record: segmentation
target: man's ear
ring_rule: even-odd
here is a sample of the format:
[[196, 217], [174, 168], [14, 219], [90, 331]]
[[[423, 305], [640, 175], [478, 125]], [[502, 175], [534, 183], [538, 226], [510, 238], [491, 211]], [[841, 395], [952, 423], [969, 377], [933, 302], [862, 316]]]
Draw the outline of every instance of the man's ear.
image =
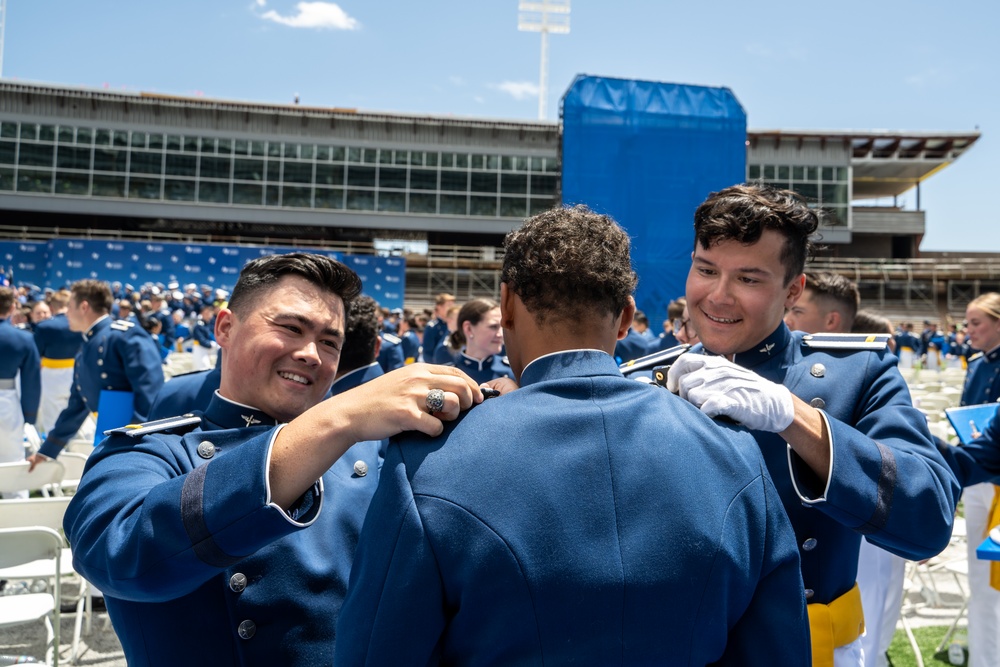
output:
[[784, 306], [786, 311], [792, 307], [803, 295], [805, 284], [805, 274], [803, 273], [794, 278], [789, 285]]
[[216, 315], [214, 331], [216, 340], [220, 347], [225, 348], [228, 346], [235, 316], [229, 308], [220, 308]]
[[627, 334], [632, 324], [636, 309], [634, 298], [631, 295], [628, 299], [628, 302], [622, 312], [618, 324], [617, 340], [622, 340]]
[[842, 314], [835, 310], [831, 310], [826, 317], [826, 330], [830, 332], [838, 332], [842, 331], [841, 327], [842, 323]]
[[514, 301], [515, 295], [508, 287], [507, 283], [501, 283], [500, 290], [501, 326], [505, 329], [512, 330], [515, 328]]

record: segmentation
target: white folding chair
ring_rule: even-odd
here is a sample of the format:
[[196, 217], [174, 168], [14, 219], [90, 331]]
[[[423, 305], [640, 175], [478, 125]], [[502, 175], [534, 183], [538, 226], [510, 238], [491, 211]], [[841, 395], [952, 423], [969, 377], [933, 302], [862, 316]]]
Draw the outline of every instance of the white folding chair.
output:
[[39, 462], [33, 471], [29, 472], [30, 464], [26, 461], [22, 461], [10, 463], [0, 463], [0, 494], [10, 494], [24, 491], [28, 492], [39, 490], [56, 489], [55, 494], [61, 494], [61, 483], [64, 477], [64, 466], [59, 460]]
[[63, 493], [70, 492], [75, 492], [78, 486], [88, 459], [86, 454], [75, 452], [68, 452], [64, 451], [59, 456], [58, 461], [61, 462], [64, 468], [64, 475], [61, 484], [61, 490]]
[[46, 562], [53, 572], [51, 593], [33, 593], [0, 597], [0, 627], [8, 627], [44, 620], [47, 633], [47, 643], [46, 662], [54, 667], [58, 667], [61, 595], [61, 554], [64, 542], [61, 536], [54, 530], [44, 527], [0, 529], [0, 567], [7, 571], [14, 571], [21, 567], [28, 567], [37, 562]]

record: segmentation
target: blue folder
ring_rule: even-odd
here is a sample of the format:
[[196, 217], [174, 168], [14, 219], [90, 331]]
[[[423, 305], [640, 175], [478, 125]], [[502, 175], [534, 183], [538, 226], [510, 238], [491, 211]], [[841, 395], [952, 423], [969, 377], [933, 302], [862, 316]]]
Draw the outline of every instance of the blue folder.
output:
[[129, 392], [102, 390], [100, 395], [95, 436], [95, 446], [104, 439], [106, 431], [127, 425], [133, 421], [134, 407], [134, 392]]
[[959, 438], [961, 444], [967, 444], [979, 436], [996, 413], [1000, 403], [995, 402], [984, 404], [946, 409], [945, 413]]

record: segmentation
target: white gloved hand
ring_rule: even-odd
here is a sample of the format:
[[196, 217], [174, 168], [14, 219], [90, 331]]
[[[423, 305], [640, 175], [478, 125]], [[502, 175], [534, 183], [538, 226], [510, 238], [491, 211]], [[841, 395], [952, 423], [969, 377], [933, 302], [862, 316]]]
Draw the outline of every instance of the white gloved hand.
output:
[[24, 423], [23, 428], [23, 432], [26, 444], [28, 445], [28, 449], [31, 454], [35, 453], [41, 445], [42, 440], [39, 435], [34, 425], [30, 423]]
[[750, 371], [735, 364], [722, 357], [691, 354], [684, 354], [677, 359], [668, 371], [667, 388], [699, 408], [702, 412], [711, 417], [723, 415], [733, 419], [749, 429], [780, 433], [792, 423], [794, 416], [794, 405], [790, 391], [782, 385], [771, 382]]

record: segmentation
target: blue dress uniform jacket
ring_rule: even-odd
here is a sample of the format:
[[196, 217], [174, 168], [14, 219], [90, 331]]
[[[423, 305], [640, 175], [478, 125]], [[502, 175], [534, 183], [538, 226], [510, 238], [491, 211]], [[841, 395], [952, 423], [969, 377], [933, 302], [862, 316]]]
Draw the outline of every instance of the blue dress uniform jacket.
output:
[[[948, 544], [960, 487], [936, 448], [923, 415], [913, 407], [908, 389], [896, 366], [896, 358], [886, 350], [873, 351], [808, 347], [809, 334], [790, 332], [783, 322], [776, 331], [752, 350], [735, 355], [734, 362], [772, 381], [781, 383], [802, 400], [823, 411], [830, 429], [832, 460], [828, 486], [825, 490], [813, 473], [777, 434], [753, 431], [795, 531], [801, 551], [802, 573], [808, 602], [828, 604], [854, 587], [861, 536], [887, 551], [914, 560], [936, 555]], [[700, 343], [691, 352], [704, 351]]]
[[[983, 432], [983, 437], [961, 446], [951, 446], [943, 442], [938, 443], [939, 448], [963, 487], [986, 481], [1000, 484], [1000, 440], [1000, 421], [995, 417]], [[962, 405], [976, 405], [995, 402], [1000, 398], [1000, 347], [983, 354], [977, 354], [970, 359], [962, 396]]]
[[753, 439], [736, 427], [719, 425], [667, 392], [623, 378], [611, 356], [591, 349], [542, 356], [525, 369], [520, 390], [479, 404], [435, 439], [412, 433], [391, 444], [362, 535], [339, 625], [335, 665], [632, 665], [806, 665], [809, 659], [808, 632], [796, 548], [791, 530]]
[[154, 398], [163, 385], [164, 380], [158, 346], [151, 336], [141, 328], [123, 320], [115, 320], [105, 317], [95, 323], [84, 335], [84, 342], [75, 360], [73, 383], [67, 408], [60, 415], [38, 452], [54, 459], [79, 429], [88, 413], [98, 411], [100, 395], [103, 390], [134, 392], [134, 422], [139, 423], [146, 419]]
[[404, 365], [404, 357], [400, 338], [394, 335], [382, 332], [380, 336], [382, 340], [381, 346], [377, 361], [385, 373], [400, 368]]
[[192, 340], [200, 346], [207, 348], [211, 348], [212, 342], [214, 342], [214, 320], [208, 323], [199, 318], [192, 332]]
[[108, 610], [130, 666], [204, 664], [209, 665], [312, 666], [332, 663], [337, 615], [345, 592], [357, 538], [377, 480], [379, 442], [357, 443], [300, 499], [290, 516], [268, 501], [267, 467], [276, 424], [266, 414], [215, 396], [196, 429], [189, 426], [149, 433], [133, 438], [119, 430], [101, 443], [89, 459], [83, 482], [68, 509], [63, 525], [73, 549], [75, 569], [104, 591]]
[[377, 362], [373, 362], [367, 366], [362, 367], [345, 374], [334, 382], [327, 397], [332, 397], [357, 387], [384, 374]]
[[430, 362], [432, 358], [427, 358], [434, 353], [440, 343], [447, 339], [450, 333], [447, 323], [444, 319], [434, 319], [426, 325], [423, 336], [423, 348], [426, 361]]
[[467, 355], [464, 350], [455, 362], [447, 365], [453, 365], [464, 372], [476, 382], [481, 384], [497, 378], [506, 377], [513, 378], [513, 373], [506, 358], [498, 355], [491, 355], [481, 360], [475, 359]]
[[37, 324], [34, 331], [35, 343], [41, 357], [48, 359], [59, 360], [74, 359], [84, 341], [83, 335], [78, 332], [71, 331], [69, 327], [69, 321], [63, 312]]
[[221, 366], [217, 365], [213, 369], [193, 372], [175, 376], [165, 383], [154, 399], [147, 418], [151, 421], [203, 410], [207, 408], [221, 382]]
[[0, 389], [14, 390], [14, 379], [20, 374], [20, 406], [24, 421], [33, 424], [36, 420], [41, 393], [40, 366], [39, 354], [30, 333], [19, 329], [10, 324], [9, 319], [0, 319], [0, 380], [7, 380], [11, 387], [2, 386]]
[[404, 360], [404, 364], [410, 364], [416, 362], [420, 356], [421, 344], [420, 339], [414, 331], [407, 331], [401, 337], [401, 347]]

